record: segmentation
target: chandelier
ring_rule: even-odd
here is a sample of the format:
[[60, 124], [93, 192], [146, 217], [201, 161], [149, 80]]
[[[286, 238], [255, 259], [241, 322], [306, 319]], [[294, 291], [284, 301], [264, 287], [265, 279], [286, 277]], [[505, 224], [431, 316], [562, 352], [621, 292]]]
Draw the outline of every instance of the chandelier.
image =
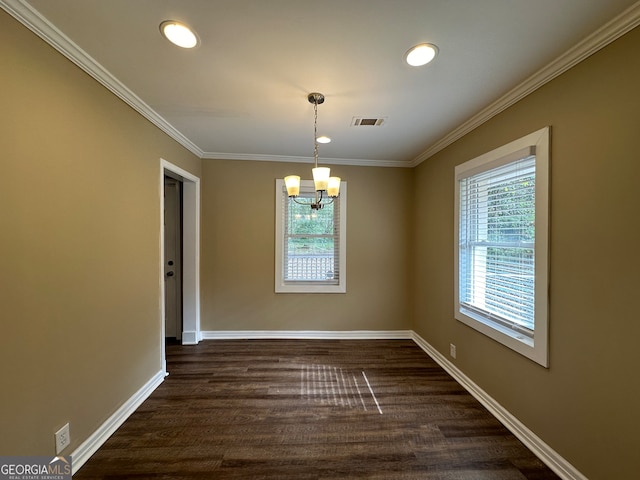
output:
[[[300, 176], [294, 175], [290, 175], [284, 178], [288, 196], [294, 200], [298, 204], [308, 205], [314, 210], [319, 210], [325, 205], [333, 203], [334, 199], [339, 196], [340, 181], [340, 177], [330, 177], [330, 168], [326, 167], [318, 167], [318, 148], [317, 125], [317, 113], [318, 105], [323, 103], [325, 99], [324, 95], [320, 93], [310, 93], [307, 98], [314, 106], [314, 167], [312, 171], [315, 193], [315, 198], [309, 199], [311, 202], [303, 202], [297, 199], [300, 192]], [[330, 200], [326, 201], [325, 194]]]

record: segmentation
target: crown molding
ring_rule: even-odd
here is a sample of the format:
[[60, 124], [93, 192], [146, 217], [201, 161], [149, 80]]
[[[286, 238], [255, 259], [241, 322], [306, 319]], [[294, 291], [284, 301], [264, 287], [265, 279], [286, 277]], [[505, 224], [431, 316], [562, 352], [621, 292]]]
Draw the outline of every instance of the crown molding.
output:
[[[230, 153], [204, 152], [201, 158], [204, 159], [223, 160], [246, 161], [282, 162], [289, 163], [314, 163], [313, 157], [289, 156], [258, 154], [242, 154]], [[321, 164], [378, 167], [410, 168], [413, 166], [408, 162], [385, 160], [352, 159], [334, 158], [320, 158]]]
[[612, 20], [590, 35], [507, 93], [446, 135], [409, 163], [411, 167], [415, 167], [481, 125], [568, 70], [630, 31], [640, 24], [640, 1], [639, 1]]
[[184, 147], [198, 157], [202, 159], [203, 151], [169, 123], [86, 52], [82, 49], [29, 5], [22, 0], [0, 0], [0, 7], [58, 51], [143, 116]]

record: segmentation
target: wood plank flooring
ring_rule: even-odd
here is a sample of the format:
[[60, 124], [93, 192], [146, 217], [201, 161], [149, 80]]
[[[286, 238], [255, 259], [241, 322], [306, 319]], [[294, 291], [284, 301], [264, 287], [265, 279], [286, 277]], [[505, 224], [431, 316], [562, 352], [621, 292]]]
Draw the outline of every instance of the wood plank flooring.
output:
[[198, 346], [167, 346], [168, 378], [75, 475], [74, 479], [269, 479], [320, 480], [330, 479], [537, 480], [558, 478], [411, 340], [223, 340], [202, 342]]

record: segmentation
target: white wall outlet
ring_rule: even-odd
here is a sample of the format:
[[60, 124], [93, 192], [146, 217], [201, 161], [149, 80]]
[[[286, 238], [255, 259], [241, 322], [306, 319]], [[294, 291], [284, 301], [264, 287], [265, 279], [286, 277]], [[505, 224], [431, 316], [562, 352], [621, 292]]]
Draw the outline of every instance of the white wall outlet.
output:
[[69, 423], [67, 423], [55, 433], [56, 450], [56, 454], [59, 454], [71, 443]]
[[454, 344], [450, 344], [450, 355], [454, 360], [456, 357], [456, 346]]

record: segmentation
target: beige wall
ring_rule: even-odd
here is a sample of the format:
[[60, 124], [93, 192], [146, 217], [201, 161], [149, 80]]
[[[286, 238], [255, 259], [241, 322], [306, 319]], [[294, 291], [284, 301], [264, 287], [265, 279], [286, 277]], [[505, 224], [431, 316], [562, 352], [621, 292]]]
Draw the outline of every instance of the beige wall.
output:
[[[636, 478], [638, 471], [637, 456], [640, 449], [640, 384], [638, 380], [640, 323], [636, 301], [640, 287], [640, 226], [639, 201], [640, 155], [637, 147], [640, 128], [640, 31], [639, 27], [436, 155], [415, 169], [416, 209], [416, 275], [415, 330], [442, 353], [448, 355], [449, 343], [457, 344], [456, 366], [592, 480]], [[454, 166], [547, 125], [552, 126], [551, 169], [550, 366], [547, 370], [458, 322], [453, 317]]]
[[409, 260], [411, 185], [412, 170], [408, 169], [343, 166], [332, 166], [332, 171], [347, 182], [347, 294], [274, 294], [275, 222], [275, 180], [293, 172], [310, 179], [312, 164], [204, 160], [203, 165], [202, 236], [202, 316], [201, 327], [203, 331], [242, 330], [405, 330], [411, 329], [409, 287]]
[[0, 455], [54, 455], [54, 431], [70, 421], [72, 444], [65, 454], [75, 449], [161, 368], [160, 352], [159, 249], [160, 215], [159, 206], [160, 156], [199, 176], [201, 160], [193, 156], [0, 9], [0, 160], [2, 180], [0, 191], [0, 245], [2, 253], [0, 311], [3, 339], [0, 351], [1, 386], [0, 431]]

